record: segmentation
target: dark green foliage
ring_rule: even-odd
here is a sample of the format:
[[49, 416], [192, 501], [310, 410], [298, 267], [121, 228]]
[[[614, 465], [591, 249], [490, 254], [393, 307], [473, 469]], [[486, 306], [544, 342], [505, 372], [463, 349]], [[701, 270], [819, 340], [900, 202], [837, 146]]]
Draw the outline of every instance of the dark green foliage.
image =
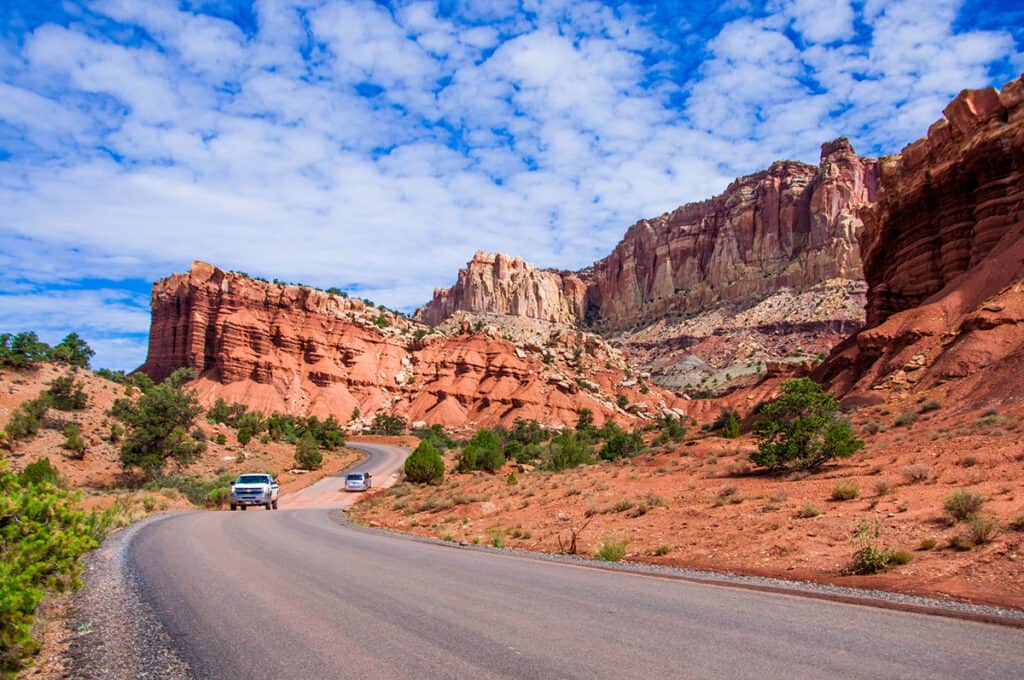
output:
[[685, 436], [687, 431], [682, 418], [675, 417], [670, 414], [661, 414], [657, 420], [657, 426], [664, 438], [670, 441], [681, 441]]
[[385, 328], [390, 326], [390, 322], [388, 318], [383, 313], [374, 318], [373, 321], [374, 325], [380, 328]]
[[38, 398], [24, 402], [13, 412], [6, 426], [4, 431], [8, 440], [12, 443], [19, 440], [25, 439], [37, 433], [42, 427], [44, 418], [49, 406], [45, 393]]
[[175, 389], [179, 389], [189, 382], [196, 379], [197, 375], [196, 371], [190, 367], [185, 367], [174, 370], [168, 377], [163, 380], [161, 384], [166, 384]]
[[64, 591], [79, 586], [80, 557], [97, 545], [104, 527], [99, 515], [87, 514], [75, 508], [76, 497], [50, 483], [49, 472], [38, 472], [49, 465], [40, 461], [24, 481], [0, 463], [0, 587], [0, 675], [13, 678], [28, 657], [37, 651], [39, 646], [31, 634], [34, 612], [47, 590]]
[[123, 370], [117, 370], [113, 371], [106, 368], [95, 369], [94, 374], [107, 380], [120, 384], [128, 384], [130, 379]]
[[19, 480], [22, 486], [27, 486], [30, 484], [50, 484], [54, 486], [60, 486], [59, 479], [59, 473], [56, 467], [53, 466], [48, 457], [43, 457], [25, 466], [25, 467], [19, 475]]
[[227, 442], [227, 438], [225, 434], [221, 433], [217, 433], [214, 439], [215, 443], [219, 445], [225, 445]]
[[545, 455], [545, 465], [549, 470], [558, 471], [576, 467], [583, 464], [591, 464], [593, 460], [589, 453], [589, 443], [586, 438], [579, 435], [574, 431], [565, 431], [552, 438]]
[[114, 443], [120, 442], [123, 436], [125, 431], [123, 427], [116, 423], [111, 423], [109, 434], [107, 438], [109, 442]]
[[896, 551], [883, 549], [878, 546], [881, 530], [881, 521], [876, 518], [872, 521], [865, 520], [860, 523], [853, 539], [854, 546], [857, 547], [849, 566], [844, 570], [844, 574], [853, 575], [866, 575], [878, 573], [896, 565], [905, 564], [911, 560], [909, 554], [901, 550]]
[[412, 434], [422, 441], [429, 441], [434, 447], [440, 451], [447, 449], [454, 448], [455, 442], [446, 433], [443, 426], [439, 424], [434, 424], [424, 428], [413, 430]]
[[345, 445], [345, 432], [333, 415], [322, 421], [315, 416], [305, 417], [274, 413], [265, 419], [259, 412], [249, 411], [246, 405], [237, 403], [228, 404], [222, 399], [217, 399], [207, 412], [206, 417], [209, 422], [224, 424], [237, 430], [240, 444], [245, 445], [255, 436], [266, 431], [269, 440], [295, 443], [306, 434], [310, 435], [320, 447], [333, 450]]
[[509, 434], [512, 439], [524, 445], [539, 444], [548, 440], [550, 436], [549, 432], [535, 420], [526, 420], [518, 417], [514, 422], [513, 428]]
[[131, 378], [131, 382], [134, 387], [138, 388], [141, 392], [145, 393], [151, 390], [156, 385], [148, 375], [141, 372], [132, 374]]
[[441, 454], [430, 440], [424, 439], [406, 460], [404, 469], [407, 481], [415, 483], [440, 484], [444, 478], [444, 462]]
[[121, 462], [124, 469], [137, 468], [150, 478], [160, 473], [168, 460], [173, 460], [179, 467], [188, 465], [196, 459], [205, 448], [205, 443], [197, 441], [188, 434], [201, 410], [193, 392], [174, 388], [165, 382], [151, 388], [133, 402], [123, 399], [118, 399], [110, 414], [124, 422], [129, 430], [121, 448]]
[[179, 475], [178, 474], [159, 477], [146, 484], [146, 489], [155, 490], [166, 488], [178, 489], [194, 506], [211, 508], [222, 506], [230, 494], [230, 486], [234, 479], [231, 475], [221, 475], [211, 480], [203, 480], [197, 477]]
[[91, 359], [95, 354], [94, 350], [76, 333], [70, 333], [48, 351], [48, 360], [81, 368], [88, 368]]
[[41, 342], [35, 332], [28, 331], [13, 335], [9, 333], [0, 334], [0, 366], [8, 366], [16, 368], [25, 368], [47, 359], [50, 348], [46, 343]]
[[316, 440], [311, 434], [305, 433], [299, 440], [297, 444], [294, 458], [297, 467], [307, 470], [314, 470], [319, 469], [322, 465], [323, 458]]
[[72, 457], [79, 459], [83, 458], [85, 454], [85, 444], [82, 438], [80, 427], [76, 424], [68, 424], [63, 428], [62, 433], [65, 437], [65, 440], [61, 446], [72, 453]]
[[75, 381], [74, 375], [69, 373], [68, 375], [55, 378], [45, 393], [51, 407], [66, 411], [85, 409], [88, 403], [88, 398], [83, 389], [82, 383]]
[[759, 444], [759, 451], [751, 456], [753, 463], [772, 469], [794, 468], [813, 469], [834, 458], [845, 458], [864, 447], [863, 441], [854, 437], [849, 422], [838, 418], [838, 404], [833, 396], [812, 380], [805, 378], [783, 382], [779, 397], [764, 406], [754, 426], [754, 434]]
[[614, 431], [610, 435], [599, 453], [600, 458], [607, 460], [614, 460], [623, 457], [632, 457], [638, 455], [644, 447], [644, 441], [639, 432], [627, 432], [610, 422], [614, 427]]
[[505, 460], [504, 448], [502, 438], [498, 432], [485, 428], [480, 428], [466, 444], [461, 451], [458, 463], [458, 472], [464, 472], [476, 469], [484, 470], [492, 473], [496, 472], [504, 466]]
[[721, 436], [728, 439], [734, 439], [739, 438], [741, 434], [740, 429], [740, 425], [738, 416], [735, 410], [729, 409], [723, 409], [722, 414], [724, 418], [724, 422], [722, 427]]
[[251, 440], [253, 436], [253, 433], [251, 429], [247, 427], [243, 427], [238, 430], [237, 435], [237, 440], [240, 445], [244, 446], [248, 444]]
[[378, 435], [388, 435], [395, 436], [404, 434], [407, 428], [406, 419], [400, 416], [380, 413], [375, 416], [370, 428], [370, 433]]
[[590, 441], [596, 436], [597, 430], [594, 424], [593, 412], [588, 408], [582, 408], [578, 413], [578, 420], [575, 428], [578, 435]]
[[629, 404], [628, 398], [624, 395], [620, 395], [617, 399], [617, 404], [618, 408], [625, 410]]
[[944, 505], [945, 509], [952, 519], [958, 522], [968, 520], [977, 515], [983, 505], [986, 501], [985, 497], [978, 493], [968, 490], [958, 490], [947, 498]]

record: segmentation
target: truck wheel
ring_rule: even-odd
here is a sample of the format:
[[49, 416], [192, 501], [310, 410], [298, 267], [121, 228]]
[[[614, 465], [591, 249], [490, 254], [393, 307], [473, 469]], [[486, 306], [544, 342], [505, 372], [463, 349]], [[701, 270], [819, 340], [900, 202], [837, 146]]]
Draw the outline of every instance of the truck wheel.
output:
[[272, 506], [273, 510], [277, 510], [278, 508], [278, 500], [277, 502], [276, 500], [272, 502]]
[[230, 511], [236, 511], [237, 507], [236, 504], [230, 504]]
[[264, 505], [265, 509], [265, 510], [269, 511], [272, 510], [272, 503], [268, 503]]
[[246, 511], [248, 506], [246, 505], [242, 505], [240, 506], [242, 511]]

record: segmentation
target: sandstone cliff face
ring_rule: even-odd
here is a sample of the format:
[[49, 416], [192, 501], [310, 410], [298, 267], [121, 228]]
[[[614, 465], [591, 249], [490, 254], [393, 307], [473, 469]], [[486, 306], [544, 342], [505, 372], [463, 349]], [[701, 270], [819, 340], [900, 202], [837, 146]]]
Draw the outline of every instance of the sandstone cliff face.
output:
[[866, 213], [861, 242], [867, 284], [867, 327], [835, 351], [818, 375], [851, 396], [867, 397], [872, 389], [926, 387], [959, 378], [966, 396], [982, 399], [1005, 390], [1008, 379], [1019, 387], [1008, 392], [1018, 395], [1024, 357], [1024, 80], [1016, 79], [1001, 90], [964, 91], [945, 109], [945, 118], [931, 126], [926, 137], [879, 161], [878, 205]]
[[[195, 385], [203, 402], [210, 405], [217, 397], [244, 403], [260, 411], [331, 415], [346, 423], [356, 407], [367, 420], [380, 411], [402, 415], [410, 420], [454, 426], [513, 422], [516, 417], [531, 418], [553, 425], [574, 423], [580, 408], [590, 408], [600, 422], [610, 417], [626, 422], [652, 416], [679, 403], [673, 395], [625, 379], [622, 359], [595, 336], [578, 332], [552, 331], [542, 344], [518, 346], [500, 338], [495, 329], [470, 334], [468, 325], [450, 335], [439, 335], [424, 326], [394, 314], [365, 306], [362, 302], [305, 287], [264, 283], [197, 261], [187, 273], [174, 275], [154, 284], [149, 354], [142, 370], [157, 381], [183, 365], [195, 368], [201, 374]], [[615, 405], [619, 394], [638, 407], [636, 413], [626, 412]]]
[[768, 170], [734, 181], [723, 194], [704, 202], [684, 205], [672, 213], [634, 224], [610, 256], [596, 263], [585, 277], [589, 284], [588, 297], [592, 319], [599, 327], [612, 330], [650, 322], [673, 312], [690, 313], [707, 309], [719, 302], [754, 301], [782, 287], [805, 287], [830, 279], [860, 279], [860, 261], [856, 238], [861, 225], [855, 210], [875, 200], [875, 161], [858, 157], [845, 138], [823, 146], [819, 167], [786, 161], [775, 163]]
[[569, 272], [538, 269], [521, 258], [500, 254], [477, 252], [464, 269], [459, 270], [457, 283], [451, 287], [435, 290], [432, 300], [416, 312], [416, 318], [431, 325], [437, 325], [458, 311], [517, 316], [564, 325], [573, 326], [582, 318], [585, 298], [585, 287], [578, 277]]

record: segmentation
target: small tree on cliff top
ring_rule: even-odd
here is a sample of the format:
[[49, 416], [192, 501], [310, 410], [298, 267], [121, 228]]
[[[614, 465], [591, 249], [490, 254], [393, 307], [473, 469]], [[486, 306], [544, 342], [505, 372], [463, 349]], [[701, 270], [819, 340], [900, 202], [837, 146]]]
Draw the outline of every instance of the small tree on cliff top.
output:
[[833, 458], [844, 458], [863, 448], [865, 442], [854, 437], [849, 422], [838, 416], [838, 403], [833, 396], [812, 380], [805, 378], [782, 383], [780, 396], [765, 406], [758, 421], [754, 425], [754, 435], [759, 444], [759, 451], [750, 457], [754, 463], [774, 470], [786, 468], [814, 469]]

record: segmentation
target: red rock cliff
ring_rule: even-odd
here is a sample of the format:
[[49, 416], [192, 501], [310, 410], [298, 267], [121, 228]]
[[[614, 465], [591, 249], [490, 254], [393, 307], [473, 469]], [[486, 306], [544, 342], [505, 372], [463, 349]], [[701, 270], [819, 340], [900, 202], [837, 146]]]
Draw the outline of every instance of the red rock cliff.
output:
[[500, 254], [477, 252], [464, 269], [459, 270], [457, 283], [450, 287], [435, 290], [432, 300], [416, 312], [416, 318], [431, 325], [436, 325], [458, 311], [519, 316], [573, 327], [582, 318], [585, 298], [585, 285], [571, 272], [538, 269], [521, 258]]
[[867, 327], [835, 351], [818, 374], [842, 392], [869, 395], [868, 390], [888, 387], [929, 386], [961, 378], [967, 396], [983, 399], [1016, 382], [1011, 392], [1018, 395], [1024, 355], [1024, 80], [1016, 79], [1002, 88], [962, 92], [945, 110], [945, 118], [931, 126], [926, 137], [907, 146], [900, 154], [880, 159], [878, 204], [865, 214], [861, 245], [867, 284]]
[[719, 302], [746, 301], [763, 297], [783, 286], [804, 287], [829, 279], [857, 279], [861, 278], [857, 234], [862, 225], [855, 212], [875, 199], [875, 161], [858, 157], [845, 138], [823, 146], [820, 165], [816, 167], [789, 161], [776, 162], [768, 170], [735, 180], [723, 194], [703, 202], [684, 205], [673, 212], [634, 224], [614, 251], [586, 274], [591, 317], [600, 328], [615, 329], [653, 321], [672, 311], [692, 312], [704, 310]]
[[[173, 275], [153, 285], [149, 356], [142, 370], [158, 381], [178, 367], [193, 367], [201, 374], [196, 386], [204, 404], [219, 398], [240, 402], [260, 411], [331, 415], [346, 423], [356, 407], [367, 418], [378, 412], [397, 413], [411, 420], [454, 426], [511, 422], [519, 416], [551, 424], [572, 424], [580, 408], [590, 408], [600, 422], [612, 416], [622, 421], [638, 420], [679, 403], [672, 394], [625, 379], [622, 360], [595, 337], [580, 333], [553, 332], [542, 345], [518, 347], [488, 332], [439, 336], [418, 323], [350, 299], [301, 286], [269, 284], [196, 261], [188, 273]], [[615, 405], [620, 394], [638, 411], [628, 413]]]

